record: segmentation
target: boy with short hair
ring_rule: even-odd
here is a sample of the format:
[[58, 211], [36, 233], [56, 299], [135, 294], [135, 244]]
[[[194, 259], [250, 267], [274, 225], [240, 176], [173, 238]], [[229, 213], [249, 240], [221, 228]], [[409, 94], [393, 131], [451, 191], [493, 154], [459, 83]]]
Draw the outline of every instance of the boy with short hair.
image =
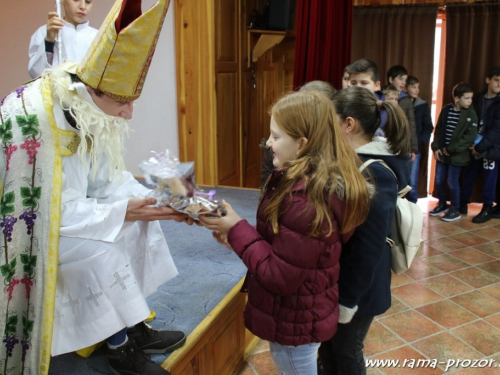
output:
[[413, 103], [417, 136], [418, 144], [418, 152], [415, 157], [415, 160], [411, 163], [410, 185], [413, 189], [407, 194], [406, 198], [410, 201], [416, 203], [418, 199], [418, 195], [417, 191], [418, 185], [418, 179], [420, 167], [421, 150], [429, 143], [431, 135], [434, 129], [432, 121], [430, 109], [427, 101], [423, 100], [419, 97], [419, 81], [417, 77], [413, 76], [409, 76], [406, 82], [406, 91]]
[[347, 66], [346, 70], [349, 74], [350, 84], [352, 86], [359, 86], [364, 87], [375, 93], [375, 94], [380, 100], [382, 96], [380, 90], [380, 77], [377, 65], [372, 61], [368, 59], [363, 58], [356, 61]]
[[344, 89], [348, 87], [350, 87], [350, 82], [349, 73], [347, 71], [347, 67], [346, 67], [343, 72], [342, 81], [342, 89]]
[[[434, 140], [431, 145], [436, 162], [435, 179], [439, 202], [437, 206], [430, 212], [430, 216], [437, 216], [442, 213], [446, 213], [441, 220], [449, 222], [460, 219], [461, 215], [459, 211], [460, 193], [459, 177], [462, 167], [468, 165], [470, 160], [470, 153], [468, 148], [476, 138], [478, 119], [472, 105], [473, 90], [471, 86], [465, 83], [459, 83], [454, 87], [452, 92], [454, 103], [449, 104], [442, 109], [435, 131]], [[446, 176], [450, 193], [451, 206], [447, 205]]]
[[410, 125], [411, 135], [411, 140], [412, 162], [414, 159], [417, 152], [418, 154], [418, 138], [416, 128], [413, 104], [409, 96], [404, 92], [406, 85], [406, 81], [408, 77], [408, 71], [403, 65], [393, 65], [387, 72], [387, 78], [388, 84], [393, 84], [399, 92], [398, 103], [405, 113]]
[[498, 163], [500, 159], [500, 65], [490, 70], [486, 79], [487, 89], [477, 95], [474, 101], [474, 105], [479, 119], [478, 135], [470, 149], [474, 157], [464, 174], [460, 208], [461, 213], [467, 214], [468, 210], [467, 205], [470, 199], [474, 185], [479, 173], [482, 172], [484, 181], [484, 185], [482, 193], [483, 199], [483, 207], [480, 213], [471, 220], [475, 223], [484, 223], [492, 218], [500, 218], [500, 209], [498, 204], [493, 207], [497, 182], [498, 168]]
[[386, 85], [382, 91], [384, 95], [384, 101], [388, 101], [393, 103], [397, 105], [398, 103], [399, 92], [396, 87], [391, 84], [387, 85], [387, 87]]
[[90, 0], [62, 0], [62, 4], [64, 11], [64, 19], [59, 18], [58, 14], [53, 11], [48, 13], [48, 19], [47, 24], [40, 27], [32, 36], [29, 47], [29, 64], [28, 68], [30, 76], [33, 78], [40, 76], [45, 69], [52, 68], [64, 62], [59, 60], [58, 50], [61, 46], [56, 45], [56, 39], [59, 33], [61, 33], [62, 55], [64, 60], [79, 62], [83, 59], [94, 38], [97, 34], [98, 30], [89, 26], [89, 22], [87, 18], [92, 8], [93, 2]]

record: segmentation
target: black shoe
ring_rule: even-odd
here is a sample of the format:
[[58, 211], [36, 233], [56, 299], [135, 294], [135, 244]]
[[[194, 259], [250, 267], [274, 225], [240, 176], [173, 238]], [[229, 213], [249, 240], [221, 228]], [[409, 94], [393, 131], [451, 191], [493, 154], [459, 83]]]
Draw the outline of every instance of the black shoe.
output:
[[174, 351], [176, 349], [184, 345], [186, 338], [184, 333], [180, 331], [156, 331], [149, 327], [144, 323], [141, 322], [134, 327], [127, 330], [127, 336], [135, 341], [138, 347], [146, 353], [161, 354]]
[[498, 204], [494, 206], [493, 209], [491, 217], [496, 219], [500, 219], [500, 205]]
[[458, 220], [461, 218], [461, 215], [457, 207], [453, 206], [450, 206], [448, 210], [446, 215], [445, 215], [441, 218], [443, 221], [450, 222]]
[[462, 202], [460, 203], [459, 212], [462, 214], [467, 215], [468, 213], [468, 203]]
[[441, 214], [447, 212], [450, 207], [450, 206], [445, 203], [438, 203], [438, 205], [431, 211], [429, 213], [430, 216], [437, 216]]
[[491, 220], [493, 211], [494, 210], [493, 207], [489, 206], [483, 206], [483, 207], [480, 213], [473, 218], [472, 221], [474, 223], [483, 223], [488, 221]]
[[109, 366], [113, 374], [118, 375], [171, 375], [171, 373], [163, 368], [158, 364], [151, 360], [144, 352], [139, 349], [133, 339], [129, 339], [127, 343], [115, 349], [108, 348], [108, 352]]

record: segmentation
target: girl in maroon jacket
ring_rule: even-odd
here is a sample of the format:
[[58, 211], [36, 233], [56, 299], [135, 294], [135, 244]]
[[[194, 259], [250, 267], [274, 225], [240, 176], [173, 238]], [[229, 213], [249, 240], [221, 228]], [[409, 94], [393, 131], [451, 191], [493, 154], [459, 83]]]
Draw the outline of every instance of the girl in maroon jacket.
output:
[[273, 149], [273, 163], [276, 168], [264, 187], [257, 213], [256, 228], [240, 218], [230, 205], [224, 203], [228, 214], [222, 218], [200, 218], [200, 222], [213, 231], [219, 242], [227, 242], [247, 266], [248, 272], [244, 289], [248, 291], [248, 301], [245, 311], [245, 325], [255, 335], [269, 341], [274, 363], [282, 375], [311, 375], [317, 372], [317, 353], [320, 342], [330, 339], [337, 329], [339, 260], [342, 244], [350, 237], [354, 228], [363, 222], [369, 207], [370, 191], [365, 179], [358, 169], [361, 162], [342, 137], [335, 109], [328, 97], [315, 92], [295, 92], [280, 99], [271, 110], [270, 138], [267, 145]]

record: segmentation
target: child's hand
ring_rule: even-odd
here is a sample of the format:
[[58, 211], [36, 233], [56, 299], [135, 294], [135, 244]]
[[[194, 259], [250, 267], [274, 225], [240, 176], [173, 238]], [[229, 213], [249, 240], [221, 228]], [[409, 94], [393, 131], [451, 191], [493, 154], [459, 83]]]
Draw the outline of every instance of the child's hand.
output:
[[479, 152], [476, 151], [474, 146], [470, 146], [469, 149], [471, 151], [472, 155], [479, 155]]
[[442, 151], [440, 150], [435, 150], [433, 154], [436, 161], [440, 161], [440, 158], [442, 154]]
[[448, 152], [446, 148], [447, 147], [443, 148], [443, 154], [446, 156], [450, 156], [449, 152]]
[[224, 235], [216, 231], [212, 231], [212, 236], [216, 239], [218, 243], [223, 244], [229, 249], [232, 249], [230, 245], [227, 240], [227, 235]]
[[232, 208], [230, 204], [229, 204], [223, 200], [222, 203], [226, 211], [226, 215], [222, 217], [218, 217], [214, 218], [203, 215], [200, 215], [199, 218], [200, 223], [210, 230], [219, 232], [222, 236], [223, 235], [227, 236], [228, 233], [233, 226], [242, 219]]
[[49, 12], [48, 16], [47, 29], [47, 34], [45, 40], [47, 40], [47, 42], [54, 42], [57, 36], [59, 31], [64, 25], [64, 20], [58, 17], [58, 16], [57, 12]]

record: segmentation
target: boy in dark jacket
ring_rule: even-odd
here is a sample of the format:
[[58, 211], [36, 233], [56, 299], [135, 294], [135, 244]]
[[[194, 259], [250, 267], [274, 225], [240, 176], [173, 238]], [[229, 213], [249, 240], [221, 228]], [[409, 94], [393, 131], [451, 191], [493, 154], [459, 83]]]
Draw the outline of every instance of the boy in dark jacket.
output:
[[474, 102], [474, 106], [479, 119], [478, 134], [476, 140], [470, 149], [474, 157], [464, 174], [460, 208], [461, 213], [467, 214], [468, 209], [467, 205], [470, 199], [474, 185], [479, 173], [482, 171], [484, 181], [484, 185], [482, 194], [483, 198], [483, 207], [480, 213], [471, 220], [475, 223], [483, 223], [493, 218], [500, 218], [500, 210], [498, 205], [493, 208], [494, 201], [497, 182], [498, 168], [498, 162], [500, 159], [500, 66], [491, 69], [486, 79], [487, 89], [476, 96]]
[[[462, 167], [469, 165], [470, 157], [469, 146], [473, 143], [477, 133], [477, 116], [472, 106], [473, 88], [465, 83], [458, 83], [453, 90], [454, 103], [448, 105], [443, 108], [439, 117], [434, 136], [434, 140], [431, 145], [436, 162], [435, 179], [439, 201], [438, 205], [428, 214], [432, 216], [437, 216], [442, 213], [446, 213], [441, 220], [449, 222], [460, 219], [461, 215], [459, 211], [460, 193], [459, 178]], [[447, 205], [446, 176], [450, 193], [451, 206]]]
[[418, 199], [418, 195], [417, 191], [418, 185], [418, 179], [420, 167], [420, 158], [422, 149], [427, 146], [434, 128], [432, 121], [430, 109], [428, 103], [424, 100], [418, 97], [419, 93], [419, 81], [417, 77], [409, 76], [406, 82], [406, 91], [413, 103], [417, 136], [418, 144], [418, 151], [413, 162], [411, 164], [410, 185], [412, 189], [405, 197], [410, 201], [416, 203]]
[[408, 73], [407, 69], [401, 65], [394, 65], [387, 72], [387, 78], [388, 84], [392, 84], [399, 92], [398, 104], [404, 112], [410, 124], [411, 136], [411, 160], [414, 161], [415, 156], [418, 151], [418, 137], [416, 129], [416, 125], [414, 111], [414, 106], [411, 99], [404, 90], [405, 90]]

